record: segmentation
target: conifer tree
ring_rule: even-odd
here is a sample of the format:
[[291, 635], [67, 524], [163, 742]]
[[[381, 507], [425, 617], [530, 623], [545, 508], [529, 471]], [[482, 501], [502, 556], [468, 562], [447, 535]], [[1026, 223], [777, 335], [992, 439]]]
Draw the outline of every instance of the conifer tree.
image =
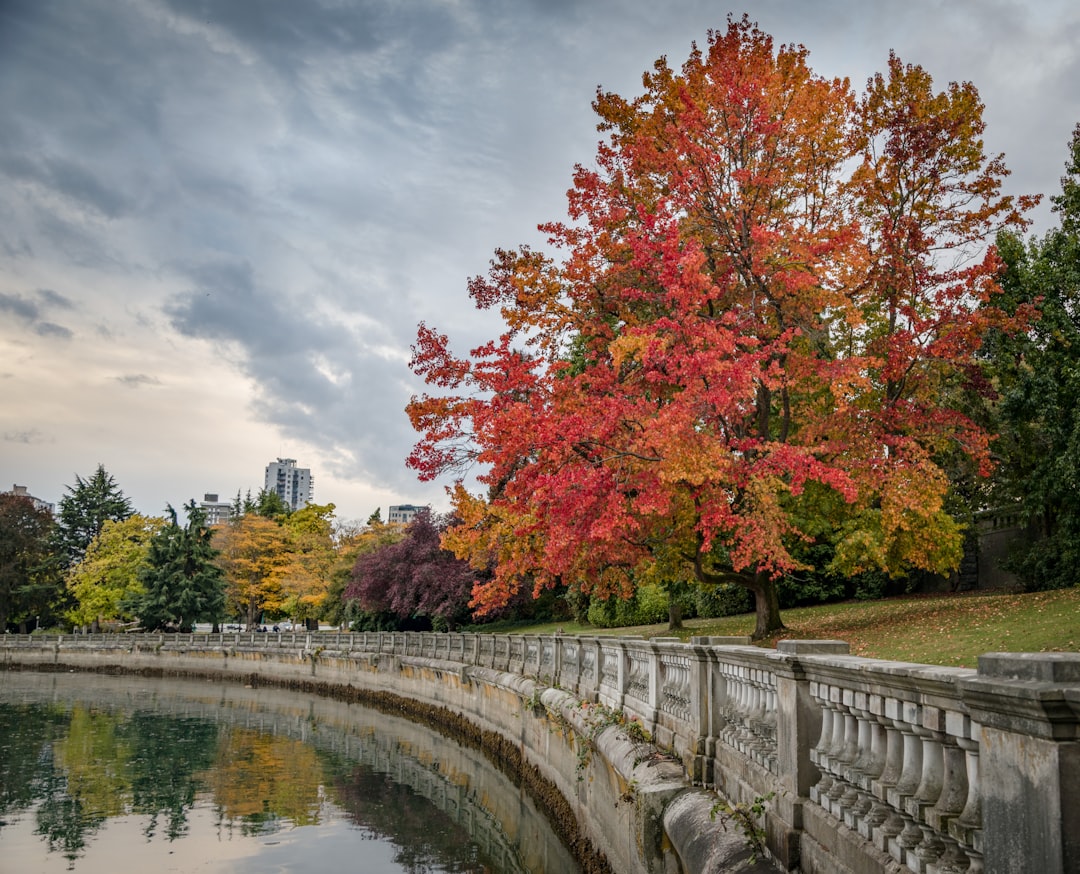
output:
[[140, 575], [145, 591], [134, 606], [144, 628], [186, 630], [199, 620], [217, 622], [223, 617], [225, 604], [223, 572], [216, 562], [218, 552], [211, 544], [211, 531], [206, 524], [206, 513], [191, 500], [184, 508], [187, 515], [187, 525], [182, 527], [178, 522], [176, 511], [170, 505], [167, 509], [169, 521], [151, 540], [147, 564]]

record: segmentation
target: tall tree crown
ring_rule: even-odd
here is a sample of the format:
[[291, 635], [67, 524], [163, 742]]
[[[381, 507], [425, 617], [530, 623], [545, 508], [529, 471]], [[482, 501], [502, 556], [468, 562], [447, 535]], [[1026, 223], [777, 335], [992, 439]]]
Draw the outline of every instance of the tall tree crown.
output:
[[740, 582], [757, 595], [760, 634], [778, 626], [774, 578], [806, 565], [806, 546], [828, 544], [832, 570], [946, 571], [960, 560], [960, 529], [943, 508], [948, 482], [938, 458], [957, 449], [989, 470], [988, 434], [949, 401], [989, 325], [1007, 326], [1008, 318], [991, 304], [1001, 263], [989, 243], [1001, 227], [1022, 227], [1031, 199], [1002, 197], [1003, 160], [983, 154], [981, 102], [968, 82], [937, 92], [928, 73], [894, 56], [858, 97], [846, 80], [816, 76], [802, 46], [779, 46], [745, 17], [710, 35], [676, 73], [663, 58], [643, 77], [644, 92], [632, 100], [599, 90], [594, 105], [604, 134], [593, 169], [578, 166], [569, 195], [569, 222], [542, 225], [558, 255], [499, 250], [488, 275], [468, 287], [477, 307], [498, 307], [507, 330], [461, 359], [450, 351], [448, 338], [421, 324], [412, 365], [438, 393], [414, 398], [408, 412], [421, 438], [408, 462], [426, 479], [479, 463], [486, 498], [455, 491], [455, 510], [463, 520], [444, 540], [480, 568], [495, 560], [495, 578], [477, 588], [473, 602], [482, 610], [502, 605], [527, 578], [540, 587], [561, 581], [602, 593], [623, 589], [656, 565], [689, 568], [701, 583]]
[[68, 486], [66, 495], [61, 498], [58, 508], [58, 526], [59, 546], [68, 567], [80, 561], [90, 543], [101, 531], [106, 521], [123, 521], [134, 513], [132, 505], [103, 465], [99, 464], [94, 474], [85, 480], [76, 474], [76, 486]]

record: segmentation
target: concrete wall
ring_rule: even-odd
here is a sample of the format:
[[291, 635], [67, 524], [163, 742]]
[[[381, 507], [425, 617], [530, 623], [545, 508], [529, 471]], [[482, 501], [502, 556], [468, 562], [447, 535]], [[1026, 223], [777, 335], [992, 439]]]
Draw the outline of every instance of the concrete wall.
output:
[[[816, 874], [1034, 872], [1056, 874], [1080, 870], [1080, 653], [992, 654], [982, 657], [977, 671], [855, 658], [839, 641], [783, 641], [772, 651], [730, 639], [675, 640], [439, 634], [216, 635], [32, 637], [7, 635], [0, 645], [0, 659], [27, 665], [63, 664], [198, 673], [273, 683], [308, 683], [408, 699], [470, 724], [502, 754], [520, 756], [580, 835], [579, 856], [596, 861], [601, 855], [618, 874], [727, 871], [748, 862], [755, 820], [739, 824], [738, 812], [761, 804], [768, 857], [781, 868]], [[719, 800], [737, 811], [727, 824], [709, 814]]]
[[[361, 690], [385, 705], [388, 695], [436, 709], [427, 713], [434, 725], [451, 715], [463, 715], [476, 729], [487, 752], [495, 758], [516, 754], [542, 778], [530, 787], [538, 795], [555, 792], [562, 803], [541, 797], [553, 815], [571, 816], [576, 826], [569, 836], [571, 848], [586, 872], [610, 871], [627, 874], [777, 870], [771, 863], [746, 864], [751, 852], [737, 830], [731, 832], [708, 815], [716, 795], [691, 787], [680, 761], [614, 725], [615, 712], [596, 704], [584, 707], [576, 697], [528, 677], [480, 666], [467, 666], [421, 656], [355, 652], [319, 647], [320, 636], [314, 635], [312, 645], [258, 650], [240, 645], [201, 646], [168, 638], [100, 635], [62, 639], [18, 638], [20, 645], [0, 648], [0, 664], [32, 669], [143, 672], [166, 676], [209, 677], [252, 685], [298, 687], [331, 695]], [[664, 813], [676, 798], [671, 831], [684, 837], [673, 842], [664, 825]], [[684, 844], [689, 863], [681, 862], [676, 845]], [[13, 644], [17, 638], [9, 635], [1, 643]]]

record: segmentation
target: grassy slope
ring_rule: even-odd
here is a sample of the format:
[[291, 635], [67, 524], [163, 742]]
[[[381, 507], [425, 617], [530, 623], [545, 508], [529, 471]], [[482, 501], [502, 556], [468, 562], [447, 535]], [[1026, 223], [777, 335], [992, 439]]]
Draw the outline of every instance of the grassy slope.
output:
[[[911, 597], [870, 602], [851, 602], [783, 611], [787, 631], [762, 643], [772, 647], [777, 639], [839, 639], [849, 642], [853, 655], [937, 665], [975, 667], [977, 656], [989, 652], [1080, 651], [1080, 588], [1029, 594], [975, 592], [964, 594]], [[686, 640], [693, 635], [747, 635], [753, 630], [753, 615], [689, 620], [679, 636]], [[552, 633], [559, 628], [566, 633], [666, 636], [671, 633], [662, 625], [617, 629], [596, 629], [571, 623], [511, 629], [513, 633]]]

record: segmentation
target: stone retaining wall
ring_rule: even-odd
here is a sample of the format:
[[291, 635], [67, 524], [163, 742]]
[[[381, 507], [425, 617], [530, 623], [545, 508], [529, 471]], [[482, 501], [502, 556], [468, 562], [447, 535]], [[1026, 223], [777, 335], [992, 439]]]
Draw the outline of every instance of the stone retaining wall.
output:
[[444, 708], [518, 745], [522, 754], [564, 797], [585, 836], [616, 872], [720, 872], [747, 861], [746, 835], [708, 815], [718, 793], [741, 810], [767, 798], [764, 826], [769, 854], [780, 867], [815, 874], [1036, 872], [1046, 874], [1080, 871], [1080, 653], [988, 654], [974, 671], [855, 658], [837, 641], [784, 641], [770, 651], [729, 639], [676, 640], [440, 634], [321, 634], [276, 634], [25, 637], [5, 635], [1, 658], [26, 664], [70, 661], [89, 668], [113, 663], [279, 680], [314, 680], [390, 693]]

